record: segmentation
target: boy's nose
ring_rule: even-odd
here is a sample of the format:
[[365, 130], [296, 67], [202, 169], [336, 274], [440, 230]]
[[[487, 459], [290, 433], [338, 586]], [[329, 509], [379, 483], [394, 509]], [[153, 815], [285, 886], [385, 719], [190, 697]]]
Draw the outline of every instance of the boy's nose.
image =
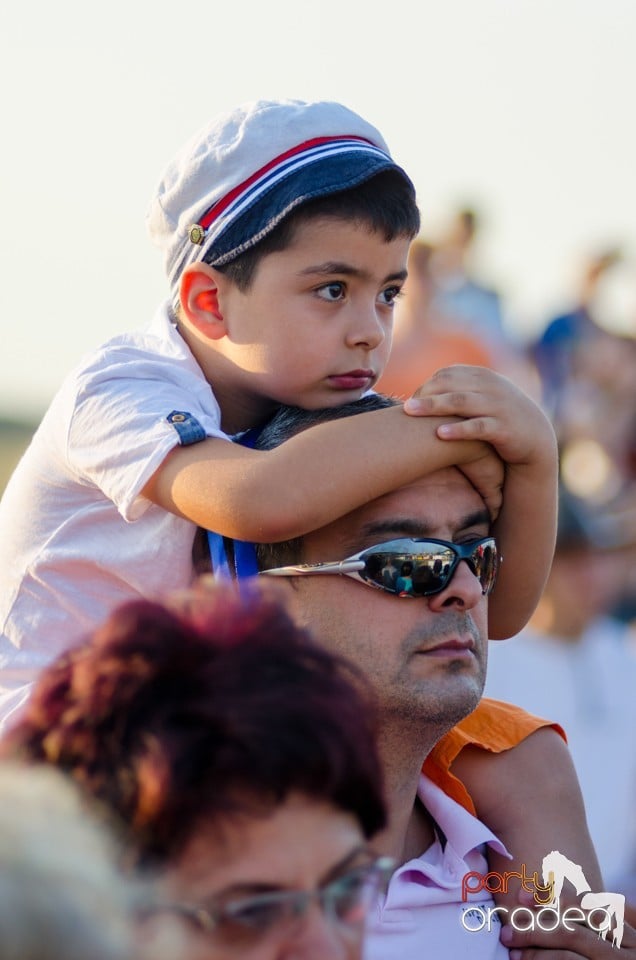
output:
[[384, 340], [387, 335], [387, 330], [386, 323], [382, 321], [375, 315], [370, 315], [363, 317], [358, 315], [350, 325], [348, 330], [346, 339], [349, 346], [363, 346], [370, 350], [377, 348]]

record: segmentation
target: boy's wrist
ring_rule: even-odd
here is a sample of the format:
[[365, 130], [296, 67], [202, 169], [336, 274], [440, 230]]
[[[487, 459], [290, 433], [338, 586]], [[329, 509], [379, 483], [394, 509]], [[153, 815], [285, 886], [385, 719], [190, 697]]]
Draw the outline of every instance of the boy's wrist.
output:
[[547, 438], [543, 444], [534, 448], [525, 458], [519, 461], [510, 463], [511, 467], [521, 467], [526, 469], [544, 473], [558, 471], [559, 456], [556, 438]]

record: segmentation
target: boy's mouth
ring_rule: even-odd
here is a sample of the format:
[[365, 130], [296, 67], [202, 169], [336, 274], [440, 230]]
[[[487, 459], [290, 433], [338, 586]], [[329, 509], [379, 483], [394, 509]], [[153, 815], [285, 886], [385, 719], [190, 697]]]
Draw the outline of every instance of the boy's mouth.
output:
[[367, 369], [358, 369], [335, 375], [328, 377], [329, 384], [336, 389], [343, 390], [353, 390], [370, 389], [375, 380], [375, 374], [373, 370]]

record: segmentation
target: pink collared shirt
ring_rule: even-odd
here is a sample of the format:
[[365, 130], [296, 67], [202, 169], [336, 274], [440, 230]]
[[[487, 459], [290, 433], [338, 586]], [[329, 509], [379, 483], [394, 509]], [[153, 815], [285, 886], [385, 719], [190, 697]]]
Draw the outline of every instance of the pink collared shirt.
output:
[[506, 848], [487, 828], [422, 774], [417, 794], [447, 838], [444, 845], [440, 837], [420, 856], [401, 865], [392, 876], [386, 896], [371, 919], [364, 960], [506, 960], [509, 951], [499, 942], [500, 924], [496, 914], [488, 920], [488, 907], [495, 907], [492, 895], [487, 893], [469, 894], [467, 903], [462, 901], [462, 878], [472, 870], [485, 875], [489, 869], [483, 850], [484, 844], [489, 844], [499, 852], [508, 855]]

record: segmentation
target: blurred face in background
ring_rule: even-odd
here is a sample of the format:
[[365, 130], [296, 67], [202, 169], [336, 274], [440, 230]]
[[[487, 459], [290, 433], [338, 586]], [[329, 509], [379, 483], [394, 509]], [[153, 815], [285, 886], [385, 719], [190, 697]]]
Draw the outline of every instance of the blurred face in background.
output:
[[[170, 903], [181, 905], [184, 930], [188, 931], [187, 960], [360, 960], [367, 909], [377, 896], [378, 886], [365, 878], [369, 867], [374, 861], [356, 817], [326, 802], [295, 794], [271, 810], [261, 813], [241, 813], [220, 823], [216, 822], [198, 824], [178, 861], [165, 876], [164, 895]], [[319, 896], [303, 897], [302, 892], [324, 891], [323, 902]]]
[[622, 586], [620, 572], [624, 562], [619, 551], [609, 551], [582, 545], [558, 551], [555, 555], [545, 595], [537, 615], [541, 629], [561, 636], [576, 639], [591, 621], [611, 611], [618, 598]]

